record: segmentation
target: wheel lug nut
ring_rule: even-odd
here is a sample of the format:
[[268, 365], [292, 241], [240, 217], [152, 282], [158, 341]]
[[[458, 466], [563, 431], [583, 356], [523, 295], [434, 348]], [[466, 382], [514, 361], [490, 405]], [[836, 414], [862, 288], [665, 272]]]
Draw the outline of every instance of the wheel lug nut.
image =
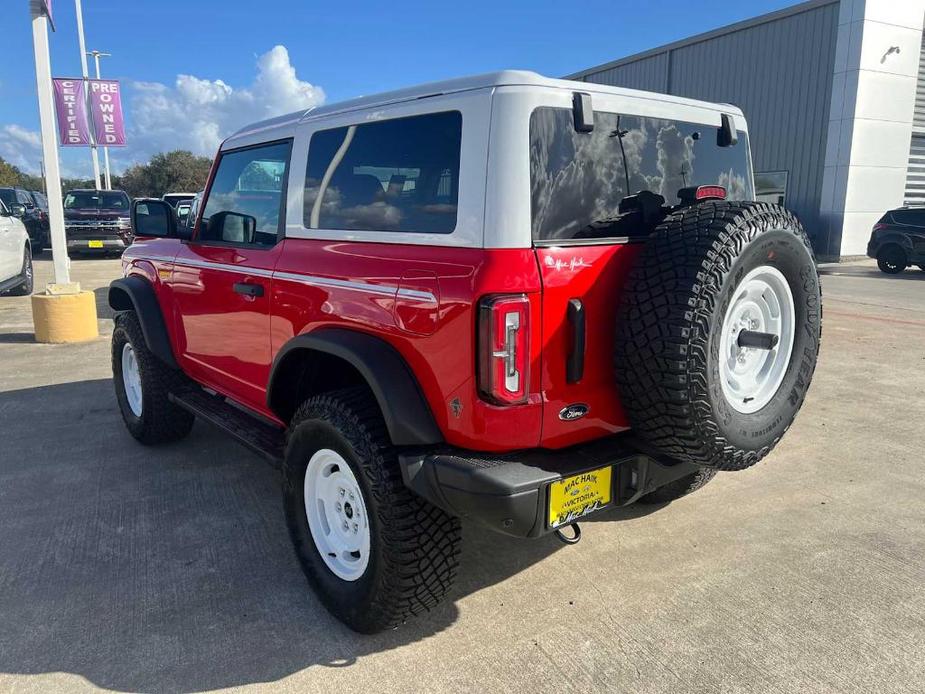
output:
[[353, 527], [353, 531], [355, 535], [358, 531], [358, 524], [354, 523]]
[[345, 490], [342, 488], [340, 488], [339, 491], [341, 497], [344, 497], [345, 495]]

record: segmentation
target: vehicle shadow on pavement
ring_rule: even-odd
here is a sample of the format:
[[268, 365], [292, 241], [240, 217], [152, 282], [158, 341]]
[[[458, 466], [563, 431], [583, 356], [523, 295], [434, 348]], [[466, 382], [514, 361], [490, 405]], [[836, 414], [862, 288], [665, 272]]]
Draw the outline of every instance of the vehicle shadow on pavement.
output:
[[98, 319], [110, 319], [114, 318], [115, 313], [108, 304], [108, 295], [109, 287], [105, 286], [94, 289], [94, 295]]
[[34, 333], [18, 332], [13, 332], [9, 333], [0, 333], [0, 344], [20, 344], [35, 343], [35, 338]]
[[914, 267], [908, 268], [902, 272], [895, 274], [890, 274], [882, 272], [876, 267], [841, 265], [833, 265], [835, 264], [819, 268], [819, 274], [823, 276], [829, 275], [855, 277], [870, 279], [912, 281], [925, 281], [925, 272]]
[[[508, 578], [564, 547], [553, 536], [529, 542], [502, 537], [466, 524], [461, 571], [455, 590], [440, 607], [391, 632], [363, 637], [348, 630], [326, 612], [307, 585], [290, 546], [281, 509], [278, 471], [200, 422], [185, 442], [149, 449], [136, 443], [123, 428], [109, 378], [0, 393], [1, 448], [0, 472], [0, 672], [22, 674], [69, 672], [109, 689], [144, 691], [193, 691], [274, 681], [314, 665], [344, 667], [364, 656], [424, 639], [453, 625], [459, 615], [455, 600]], [[607, 513], [609, 521], [640, 516], [647, 509]]]

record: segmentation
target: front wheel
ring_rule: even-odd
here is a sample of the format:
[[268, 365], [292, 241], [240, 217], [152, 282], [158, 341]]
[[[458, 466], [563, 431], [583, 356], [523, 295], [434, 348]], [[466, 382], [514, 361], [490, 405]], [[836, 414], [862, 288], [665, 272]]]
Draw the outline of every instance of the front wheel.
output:
[[125, 425], [134, 438], [148, 446], [182, 439], [191, 431], [195, 417], [169, 400], [171, 389], [181, 389], [185, 383], [182, 374], [166, 365], [148, 349], [136, 313], [129, 311], [116, 316], [112, 342], [112, 365], [114, 386], [117, 400]]
[[15, 287], [9, 290], [9, 294], [13, 296], [26, 296], [32, 294], [34, 287], [34, 272], [32, 256], [29, 246], [26, 246], [23, 253], [23, 259], [20, 277], [20, 283]]
[[391, 445], [377, 403], [367, 389], [357, 388], [316, 396], [306, 400], [293, 417], [284, 462], [284, 510], [296, 554], [309, 581], [328, 610], [356, 632], [373, 633], [400, 625], [410, 616], [432, 609], [450, 589], [457, 570], [460, 538], [460, 521], [414, 495], [403, 485], [396, 454]]

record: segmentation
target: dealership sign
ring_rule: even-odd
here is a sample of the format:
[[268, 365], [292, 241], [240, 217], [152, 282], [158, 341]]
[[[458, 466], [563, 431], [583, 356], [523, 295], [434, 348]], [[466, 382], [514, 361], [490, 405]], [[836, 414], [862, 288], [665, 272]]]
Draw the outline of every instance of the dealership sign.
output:
[[119, 82], [114, 80], [85, 80], [78, 78], [54, 78], [55, 101], [60, 141], [62, 146], [88, 146], [95, 144], [106, 146], [125, 146], [124, 120], [121, 102], [121, 91]]
[[52, 29], [55, 30], [54, 20], [53, 16], [52, 7], [52, 0], [41, 0], [41, 11], [46, 14], [51, 24]]
[[89, 80], [90, 94], [90, 115], [93, 123], [96, 143], [103, 146], [125, 146], [124, 120], [121, 103], [121, 94], [119, 82], [114, 80]]
[[81, 79], [53, 78], [56, 112], [61, 146], [90, 146], [91, 141], [87, 116], [87, 104], [84, 81]]

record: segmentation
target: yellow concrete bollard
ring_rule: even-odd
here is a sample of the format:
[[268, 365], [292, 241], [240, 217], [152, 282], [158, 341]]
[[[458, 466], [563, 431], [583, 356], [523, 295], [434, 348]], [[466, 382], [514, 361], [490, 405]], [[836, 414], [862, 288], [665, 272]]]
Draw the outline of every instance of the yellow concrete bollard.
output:
[[86, 341], [98, 337], [98, 329], [95, 297], [92, 291], [80, 291], [79, 293], [54, 295], [48, 294], [33, 294], [31, 298], [35, 336], [36, 341], [42, 343], [66, 343]]

